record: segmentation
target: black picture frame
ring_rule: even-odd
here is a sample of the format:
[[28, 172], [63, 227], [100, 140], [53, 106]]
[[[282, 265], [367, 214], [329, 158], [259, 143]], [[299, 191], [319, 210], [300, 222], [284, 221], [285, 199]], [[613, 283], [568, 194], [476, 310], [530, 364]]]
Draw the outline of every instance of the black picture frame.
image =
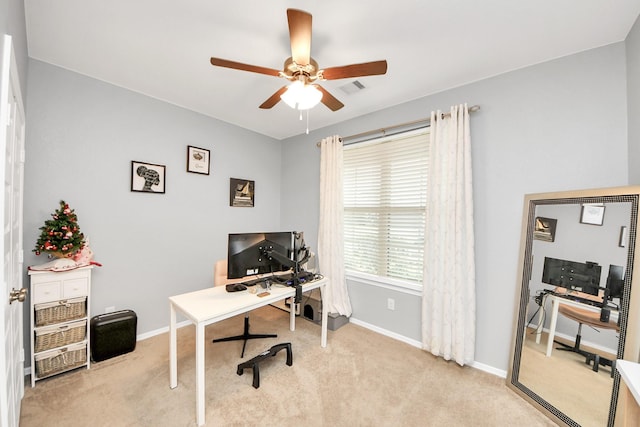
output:
[[230, 178], [230, 207], [254, 207], [255, 185], [255, 181], [244, 179]]
[[187, 164], [186, 168], [187, 172], [208, 175], [210, 174], [210, 150], [189, 145], [187, 148]]
[[165, 194], [166, 182], [166, 166], [162, 165], [138, 161], [131, 161], [131, 192], [139, 192], [161, 194]]
[[557, 224], [557, 219], [541, 217], [536, 217], [535, 220], [533, 238], [539, 240], [550, 242], [554, 242]]

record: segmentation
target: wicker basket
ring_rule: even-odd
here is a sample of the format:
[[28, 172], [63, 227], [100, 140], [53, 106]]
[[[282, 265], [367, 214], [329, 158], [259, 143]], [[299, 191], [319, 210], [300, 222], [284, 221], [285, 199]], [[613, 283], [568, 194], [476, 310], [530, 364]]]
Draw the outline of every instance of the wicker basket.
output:
[[41, 378], [59, 373], [85, 365], [87, 361], [87, 350], [86, 345], [82, 343], [78, 343], [62, 348], [35, 355], [36, 371], [36, 377]]
[[82, 318], [86, 316], [86, 297], [76, 298], [48, 303], [38, 304], [35, 305], [35, 325], [36, 327]]
[[86, 320], [78, 320], [67, 324], [46, 326], [35, 330], [35, 338], [34, 351], [39, 352], [60, 347], [74, 343], [84, 341], [86, 334]]

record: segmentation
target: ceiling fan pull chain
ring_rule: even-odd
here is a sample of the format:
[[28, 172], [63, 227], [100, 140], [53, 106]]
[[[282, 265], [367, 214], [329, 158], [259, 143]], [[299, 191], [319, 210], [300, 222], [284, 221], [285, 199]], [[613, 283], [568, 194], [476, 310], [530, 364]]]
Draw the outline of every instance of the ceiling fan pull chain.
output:
[[309, 132], [309, 109], [307, 109], [306, 112], [307, 119], [306, 122], [307, 120], [306, 127], [306, 133], [308, 136]]

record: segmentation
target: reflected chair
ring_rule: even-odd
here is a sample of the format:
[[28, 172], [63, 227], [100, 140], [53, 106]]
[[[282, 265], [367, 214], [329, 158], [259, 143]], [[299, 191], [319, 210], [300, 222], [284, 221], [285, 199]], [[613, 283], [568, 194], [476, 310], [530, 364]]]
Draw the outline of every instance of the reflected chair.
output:
[[[231, 341], [236, 341], [243, 340], [243, 345], [241, 355], [243, 359], [247, 341], [250, 339], [275, 338], [277, 334], [251, 334], [249, 331], [249, 314], [247, 313], [244, 319], [244, 329], [243, 334], [224, 338], [214, 339], [212, 343]], [[222, 286], [224, 285], [242, 282], [247, 280], [246, 278], [234, 279], [227, 279], [227, 260], [223, 259], [216, 262], [214, 269], [214, 286]]]
[[568, 318], [578, 322], [578, 329], [574, 344], [573, 346], [556, 341], [555, 342], [563, 347], [556, 348], [559, 350], [571, 351], [579, 354], [585, 357], [585, 363], [590, 365], [593, 361], [593, 371], [598, 372], [599, 366], [610, 366], [612, 369], [612, 376], [615, 366], [615, 360], [611, 360], [603, 357], [595, 353], [590, 352], [580, 348], [582, 326], [587, 325], [599, 329], [609, 329], [619, 331], [619, 324], [610, 320], [604, 322], [600, 320], [600, 312], [562, 304], [558, 308], [559, 313]]

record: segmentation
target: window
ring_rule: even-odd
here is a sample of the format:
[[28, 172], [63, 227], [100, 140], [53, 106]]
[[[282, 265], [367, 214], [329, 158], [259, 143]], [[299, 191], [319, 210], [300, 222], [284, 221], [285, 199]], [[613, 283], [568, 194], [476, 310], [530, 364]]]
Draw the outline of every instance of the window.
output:
[[344, 149], [344, 212], [345, 270], [356, 272], [422, 284], [427, 185], [429, 137], [428, 128], [416, 130], [357, 144], [346, 145]]

